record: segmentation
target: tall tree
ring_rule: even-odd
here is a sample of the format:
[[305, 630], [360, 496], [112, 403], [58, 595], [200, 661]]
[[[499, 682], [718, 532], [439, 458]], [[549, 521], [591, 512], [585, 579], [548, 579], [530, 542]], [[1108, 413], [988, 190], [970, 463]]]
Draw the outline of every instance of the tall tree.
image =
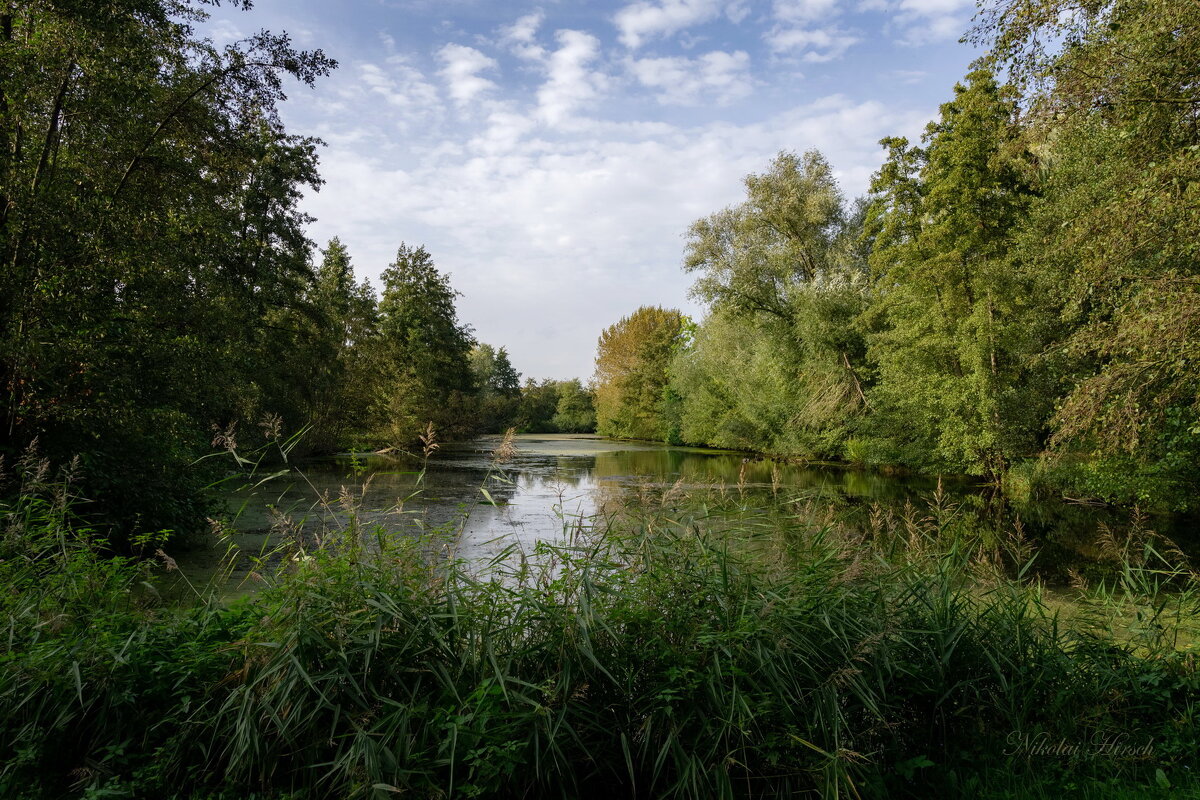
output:
[[517, 397], [520, 393], [520, 375], [512, 365], [505, 347], [495, 348], [487, 343], [482, 343], [473, 348], [470, 355], [470, 362], [475, 384], [482, 393], [506, 397]]
[[450, 434], [460, 433], [463, 421], [459, 418], [464, 395], [472, 393], [473, 381], [469, 356], [474, 343], [470, 327], [459, 323], [455, 306], [456, 293], [450, 286], [449, 277], [438, 272], [432, 258], [422, 245], [415, 248], [401, 243], [395, 260], [382, 274], [384, 289], [379, 304], [379, 344], [384, 375], [384, 387], [377, 407], [386, 437], [395, 445], [410, 444], [430, 420]]
[[541, 433], [558, 431], [553, 421], [559, 399], [559, 385], [557, 381], [550, 379], [537, 380], [533, 378], [527, 378], [522, 388], [517, 417], [517, 427], [523, 432]]
[[268, 402], [258, 382], [269, 308], [296, 303], [310, 275], [303, 216], [296, 207], [304, 186], [317, 187], [315, 141], [288, 135], [276, 115], [285, 75], [309, 85], [335, 65], [321, 53], [294, 50], [287, 36], [264, 32], [220, 49], [196, 36], [191, 25], [204, 17], [198, 3], [118, 0], [99, 9], [89, 4], [9, 3], [0, 12], [0, 377], [0, 451], [20, 450], [36, 437], [49, 456], [82, 455], [91, 509], [125, 525], [176, 527], [199, 518], [196, 494], [185, 489], [201, 480], [187, 467], [209, 442], [209, 428], [264, 410]]
[[890, 159], [872, 184], [879, 208], [872, 216], [876, 245], [870, 257], [877, 298], [872, 309], [876, 329], [870, 340], [870, 356], [877, 368], [875, 425], [897, 444], [896, 457], [926, 466], [999, 474], [1011, 458], [1037, 452], [1037, 428], [1026, 423], [1045, 417], [1046, 405], [1022, 390], [1029, 355], [1038, 350], [1031, 283], [1010, 254], [1011, 238], [1032, 197], [1012, 96], [999, 87], [988, 71], [972, 71], [925, 133], [925, 149], [909, 148], [903, 139], [884, 140]]
[[831, 256], [843, 215], [842, 197], [827, 161], [814, 150], [800, 156], [784, 151], [773, 160], [767, 172], [745, 177], [747, 201], [692, 223], [689, 229], [683, 269], [699, 273], [691, 294], [705, 302], [744, 313], [764, 313], [790, 323], [793, 319], [790, 295], [797, 289], [829, 275], [833, 266]]
[[691, 225], [683, 268], [698, 275], [691, 294], [709, 304], [713, 313], [701, 324], [693, 346], [679, 354], [672, 387], [679, 399], [681, 437], [689, 441], [815, 456], [838, 455], [848, 421], [865, 403], [863, 367], [864, 344], [854, 322], [864, 303], [864, 253], [858, 235], [864, 211], [859, 207], [849, 216], [827, 160], [812, 150], [801, 157], [787, 151], [778, 155], [765, 173], [746, 176], [746, 201]]
[[1194, 507], [1200, 484], [1194, 465], [1200, 456], [1200, 192], [1200, 84], [1196, 79], [1200, 55], [1200, 17], [1194, 4], [1155, 0], [1122, 0], [1079, 7], [1062, 1], [994, 0], [985, 4], [974, 37], [991, 49], [998, 63], [1023, 82], [1029, 114], [1028, 136], [1045, 164], [1043, 199], [1034, 205], [1021, 248], [1026, 258], [1055, 280], [1065, 337], [1050, 355], [1064, 367], [1068, 390], [1053, 421], [1055, 451], [1080, 467], [1083, 492], [1130, 501]]
[[[313, 283], [305, 298], [311, 309], [308, 321], [310, 333], [307, 350], [309, 376], [304, 380], [305, 402], [303, 423], [312, 424], [308, 440], [311, 447], [319, 452], [328, 452], [349, 444], [351, 439], [366, 434], [367, 414], [372, 399], [373, 371], [370, 359], [372, 340], [377, 335], [376, 300], [374, 291], [366, 281], [356, 282], [349, 252], [336, 236], [327, 245]], [[290, 358], [293, 369], [298, 359]]]

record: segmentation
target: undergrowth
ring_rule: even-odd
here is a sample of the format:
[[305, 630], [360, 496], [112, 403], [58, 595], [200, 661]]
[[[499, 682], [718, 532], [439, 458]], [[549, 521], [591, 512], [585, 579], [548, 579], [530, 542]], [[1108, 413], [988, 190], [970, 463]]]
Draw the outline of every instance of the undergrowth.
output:
[[526, 553], [510, 547], [487, 564], [467, 563], [435, 546], [453, 531], [400, 537], [359, 525], [348, 492], [338, 528], [288, 541], [289, 553], [261, 566], [262, 590], [231, 604], [201, 586], [185, 606], [163, 603], [149, 573], [174, 566], [153, 536], [140, 543], [154, 559], [106, 555], [73, 515], [70, 477], [31, 460], [14, 471], [22, 484], [1, 509], [4, 648], [0, 661], [0, 796], [16, 798], [99, 797], [291, 798], [392, 797], [1119, 797], [1186, 796], [1197, 789], [1196, 577], [1180, 554], [1148, 534], [1109, 543], [1121, 562], [1111, 582], [1079, 590], [1079, 614], [1067, 622], [1051, 609], [1028, 569], [1037, 549], [1019, 533], [982, 544], [955, 528], [953, 508], [938, 492], [926, 507], [852, 532], [797, 501], [790, 515], [735, 514], [738, 494], [705, 496], [668, 490], [596, 519], [564, 519], [564, 536]]

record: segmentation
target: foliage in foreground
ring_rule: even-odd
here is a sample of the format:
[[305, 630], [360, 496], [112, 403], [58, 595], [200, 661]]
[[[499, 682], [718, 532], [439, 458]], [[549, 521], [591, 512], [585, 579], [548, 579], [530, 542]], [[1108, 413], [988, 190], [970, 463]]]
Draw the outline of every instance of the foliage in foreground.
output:
[[0, 663], [0, 793], [7, 797], [188, 797], [587, 796], [695, 797], [1027, 795], [1030, 786], [1097, 797], [1119, 789], [1144, 796], [1188, 784], [1197, 762], [1195, 631], [1196, 579], [1145, 542], [1128, 542], [1121, 574], [1072, 626], [1062, 625], [1022, 577], [1029, 550], [1017, 537], [982, 548], [943, 523], [939, 511], [855, 536], [802, 512], [778, 525], [727, 496], [681, 504], [673, 490], [644, 512], [620, 512], [604, 527], [566, 520], [563, 540], [527, 555], [509, 549], [486, 569], [472, 569], [440, 550], [451, 538], [396, 538], [350, 526], [321, 544], [299, 539], [253, 599], [224, 606], [208, 597], [174, 610], [157, 602], [146, 564], [97, 557], [88, 532], [72, 524], [69, 492], [42, 474], [26, 481], [20, 502], [2, 508], [5, 647]]

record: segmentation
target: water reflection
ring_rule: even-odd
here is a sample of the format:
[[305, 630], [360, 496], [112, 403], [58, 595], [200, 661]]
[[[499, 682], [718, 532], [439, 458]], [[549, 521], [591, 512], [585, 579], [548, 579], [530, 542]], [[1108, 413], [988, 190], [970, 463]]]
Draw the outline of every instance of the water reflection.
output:
[[[939, 485], [936, 477], [903, 477], [831, 467], [786, 465], [722, 451], [621, 442], [580, 435], [525, 435], [517, 437], [517, 455], [499, 470], [491, 458], [497, 437], [442, 448], [420, 475], [420, 463], [375, 456], [338, 458], [306, 463], [289, 473], [229, 496], [229, 509], [243, 550], [267, 548], [285, 519], [310, 532], [339, 530], [349, 524], [349, 508], [353, 506], [365, 526], [381, 525], [389, 531], [434, 533], [460, 556], [483, 561], [514, 545], [528, 552], [538, 540], [559, 539], [579, 520], [626, 505], [644, 495], [691, 494], [704, 490], [729, 492], [767, 513], [800, 497], [834, 509], [845, 524], [868, 525], [871, 514], [923, 507]], [[1096, 531], [1102, 523], [1119, 529], [1129, 518], [1105, 510], [1059, 502], [1010, 504], [990, 489], [964, 479], [946, 480], [942, 486], [968, 529], [1009, 530], [1018, 518], [1026, 533], [1039, 542], [1048, 574], [1066, 574], [1071, 564], [1100, 560]], [[1189, 522], [1161, 518], [1153, 523], [1190, 551], [1197, 539]], [[186, 557], [192, 572], [212, 571], [217, 555], [201, 552]]]

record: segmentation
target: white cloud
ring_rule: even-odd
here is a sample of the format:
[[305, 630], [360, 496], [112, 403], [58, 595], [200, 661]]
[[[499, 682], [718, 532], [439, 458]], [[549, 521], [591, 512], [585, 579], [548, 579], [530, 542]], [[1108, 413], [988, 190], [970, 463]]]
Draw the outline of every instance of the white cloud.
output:
[[735, 25], [740, 24], [750, 13], [750, 4], [745, 0], [732, 0], [726, 4], [725, 13], [726, 17]]
[[539, 10], [517, 19], [513, 24], [502, 29], [503, 34], [505, 38], [518, 43], [525, 44], [532, 43], [539, 28], [544, 19], [544, 13]]
[[732, 52], [713, 51], [696, 58], [673, 57], [637, 59], [628, 61], [629, 69], [642, 85], [654, 90], [659, 101], [665, 104], [692, 105], [707, 101], [725, 104], [748, 95], [752, 92], [752, 82], [749, 71], [750, 61], [748, 54], [743, 51]]
[[857, 36], [836, 27], [826, 28], [777, 28], [768, 33], [764, 38], [770, 48], [777, 54], [794, 53], [800, 56], [804, 62], [821, 63], [840, 58], [848, 48], [860, 41]]
[[[898, 113], [877, 102], [856, 102], [842, 96], [833, 96], [752, 122], [682, 127], [656, 123], [601, 122], [556, 142], [531, 137], [530, 122], [517, 112], [496, 112], [489, 117], [488, 138], [473, 138], [466, 152], [433, 150], [415, 157], [385, 155], [361, 146], [331, 146], [322, 159], [327, 185], [305, 205], [319, 220], [311, 232], [319, 242], [337, 234], [348, 244], [360, 273], [374, 276], [392, 258], [399, 241], [423, 242], [463, 296], [459, 303], [460, 317], [476, 326], [480, 339], [508, 346], [517, 369], [534, 376], [588, 376], [598, 332], [645, 302], [698, 310], [684, 302], [690, 278], [681, 272], [682, 235], [691, 221], [741, 199], [743, 175], [763, 169], [780, 149], [819, 148], [834, 164], [848, 194], [861, 193], [881, 157], [876, 141], [886, 134], [916, 134], [927, 115]], [[487, 148], [507, 136], [502, 147]]]
[[531, 116], [504, 109], [499, 109], [489, 114], [486, 129], [480, 134], [472, 138], [468, 144], [472, 151], [491, 156], [513, 151], [521, 143], [522, 139], [537, 126]]
[[533, 60], [538, 60], [544, 57], [545, 49], [536, 43], [536, 35], [544, 19], [544, 13], [539, 10], [519, 18], [512, 24], [499, 29], [501, 43], [509, 46], [512, 51], [522, 58]]
[[840, 13], [839, 5], [841, 0], [775, 0], [773, 7], [774, 18], [779, 21], [785, 23], [809, 22], [833, 17]]
[[473, 48], [456, 44], [447, 44], [438, 51], [438, 58], [445, 64], [439, 73], [448, 84], [450, 96], [461, 106], [469, 103], [481, 94], [496, 87], [495, 83], [488, 79], [481, 77], [478, 73], [487, 70], [494, 70], [498, 66], [495, 60]]
[[923, 70], [893, 70], [888, 73], [889, 76], [894, 78], [907, 85], [913, 85], [923, 82], [930, 74]]
[[973, 0], [899, 0], [894, 6], [897, 13], [896, 21], [901, 29], [901, 43], [915, 46], [940, 41], [952, 41], [962, 36], [968, 28], [971, 13], [975, 6]]
[[425, 80], [424, 75], [418, 70], [406, 64], [402, 57], [394, 56], [389, 58], [386, 67], [368, 63], [359, 64], [359, 74], [363, 85], [373, 94], [384, 99], [388, 103], [409, 113], [423, 115], [429, 113], [441, 105], [437, 89]]
[[632, 49], [636, 49], [647, 39], [676, 33], [693, 25], [709, 21], [718, 17], [722, 9], [721, 3], [715, 0], [640, 0], [621, 9], [614, 17], [614, 22], [620, 33], [621, 43]]
[[213, 23], [208, 32], [209, 37], [212, 38], [214, 43], [219, 46], [228, 45], [245, 38], [245, 35], [238, 26], [228, 20], [221, 19]]
[[599, 73], [589, 70], [588, 65], [597, 58], [600, 46], [599, 40], [590, 34], [573, 30], [560, 30], [555, 34], [560, 47], [550, 55], [546, 62], [547, 79], [537, 92], [539, 119], [552, 126], [559, 124], [570, 117], [577, 108], [597, 97], [604, 84], [604, 77]]

